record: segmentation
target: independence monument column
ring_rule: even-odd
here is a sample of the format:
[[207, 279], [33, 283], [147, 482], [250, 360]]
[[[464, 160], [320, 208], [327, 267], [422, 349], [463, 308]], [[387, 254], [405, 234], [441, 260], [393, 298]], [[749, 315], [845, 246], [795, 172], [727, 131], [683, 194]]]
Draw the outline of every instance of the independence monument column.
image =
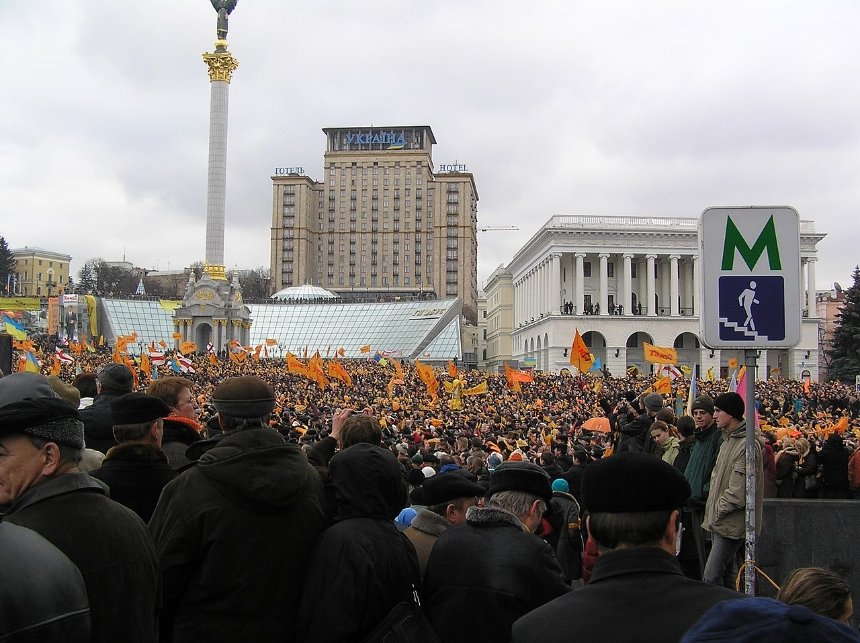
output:
[[205, 268], [206, 272], [216, 281], [226, 281], [224, 262], [225, 207], [226, 189], [226, 155], [229, 85], [233, 71], [238, 67], [238, 62], [227, 50], [227, 36], [228, 16], [234, 9], [238, 0], [211, 0], [213, 6], [218, 13], [217, 34], [214, 53], [203, 53], [203, 60], [207, 64], [210, 80], [210, 124], [209, 141]]

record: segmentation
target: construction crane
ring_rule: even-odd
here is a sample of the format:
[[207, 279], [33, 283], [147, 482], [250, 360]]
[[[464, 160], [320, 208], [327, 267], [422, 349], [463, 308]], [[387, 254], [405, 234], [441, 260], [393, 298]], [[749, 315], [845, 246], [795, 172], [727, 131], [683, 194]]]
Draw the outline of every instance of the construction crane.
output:
[[480, 226], [476, 229], [480, 232], [495, 231], [516, 231], [520, 228], [516, 226], [491, 226]]

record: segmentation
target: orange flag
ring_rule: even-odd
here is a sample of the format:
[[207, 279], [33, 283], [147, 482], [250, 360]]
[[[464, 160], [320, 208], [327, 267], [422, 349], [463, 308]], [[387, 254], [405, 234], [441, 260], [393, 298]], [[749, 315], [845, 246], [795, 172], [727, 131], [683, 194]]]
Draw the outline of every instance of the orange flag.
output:
[[369, 353], [371, 349], [371, 345], [367, 344], [362, 346], [359, 349], [360, 353], [364, 354]]
[[438, 399], [438, 394], [439, 384], [436, 378], [434, 370], [431, 366], [420, 363], [420, 361], [416, 360], [415, 365], [416, 370], [418, 371], [419, 377], [425, 385], [428, 393], [431, 397], [434, 400]]
[[347, 373], [342, 363], [337, 360], [333, 360], [328, 363], [327, 371], [330, 377], [337, 379], [343, 382], [348, 386], [352, 386], [351, 376]]
[[209, 355], [209, 361], [212, 366], [217, 365], [217, 358], [214, 352], [210, 352]]
[[647, 342], [643, 342], [643, 354], [645, 361], [657, 364], [676, 364], [678, 360], [677, 352], [674, 348], [657, 346], [651, 344]]
[[193, 353], [197, 350], [197, 346], [195, 342], [189, 340], [181, 343], [178, 348], [180, 353], [187, 355]]
[[160, 340], [159, 343], [160, 347], [164, 349], [165, 347], [166, 349], [168, 345], [167, 344], [164, 340]]
[[393, 358], [392, 357], [391, 362], [393, 363], [395, 370], [398, 379], [405, 380], [404, 374], [402, 368], [402, 364], [400, 360]]
[[141, 353], [140, 362], [140, 370], [148, 376], [151, 380], [152, 375], [151, 366], [151, 362], [148, 353], [144, 351]]
[[594, 363], [590, 353], [579, 333], [578, 329], [576, 329], [570, 353], [570, 364], [576, 367], [582, 373], [588, 372], [592, 367]]
[[671, 380], [669, 376], [665, 376], [660, 378], [655, 382], [654, 389], [655, 392], [661, 394], [670, 394], [672, 389], [671, 384]]
[[266, 338], [265, 342], [266, 346], [276, 346], [277, 344], [277, 340], [272, 338]]
[[337, 355], [341, 357], [343, 357], [345, 354], [345, 348], [342, 347], [337, 350]]
[[449, 377], [454, 378], [458, 378], [458, 370], [456, 364], [452, 360], [448, 360], [447, 366]]
[[307, 366], [297, 358], [289, 351], [287, 354], [287, 366], [289, 372], [296, 373], [307, 377], [308, 373]]
[[172, 338], [175, 340], [181, 340], [182, 338], [182, 334], [178, 332], [174, 332], [173, 334], [172, 332]]

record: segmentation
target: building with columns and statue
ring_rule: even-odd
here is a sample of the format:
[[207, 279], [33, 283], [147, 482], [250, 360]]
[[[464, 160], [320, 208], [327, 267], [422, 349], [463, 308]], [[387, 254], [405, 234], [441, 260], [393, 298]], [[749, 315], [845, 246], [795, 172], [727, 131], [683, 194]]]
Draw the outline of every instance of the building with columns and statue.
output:
[[[613, 375], [619, 376], [634, 365], [646, 371], [651, 367], [643, 358], [643, 342], [677, 348], [680, 365], [687, 365], [704, 378], [710, 368], [715, 376], [729, 376], [728, 361], [737, 357], [742, 364], [742, 351], [710, 350], [699, 343], [699, 267], [698, 218], [665, 217], [560, 215], [552, 217], [515, 255], [505, 269], [497, 269], [485, 286], [489, 320], [494, 314], [491, 301], [506, 301], [505, 288], [510, 288], [513, 311], [509, 317], [511, 338], [510, 357], [514, 362], [553, 373], [570, 366], [568, 355], [576, 329], [591, 351]], [[802, 337], [800, 344], [792, 349], [759, 351], [759, 379], [778, 377], [818, 379], [819, 342], [815, 281], [817, 245], [826, 235], [815, 231], [813, 221], [801, 221]], [[487, 366], [496, 371], [505, 355], [495, 356], [493, 345], [488, 343]]]

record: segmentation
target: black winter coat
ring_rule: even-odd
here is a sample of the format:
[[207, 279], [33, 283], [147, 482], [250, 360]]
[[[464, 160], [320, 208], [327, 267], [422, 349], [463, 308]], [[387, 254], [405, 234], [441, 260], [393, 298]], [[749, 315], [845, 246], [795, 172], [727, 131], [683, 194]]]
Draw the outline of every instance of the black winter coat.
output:
[[161, 641], [255, 641], [295, 641], [295, 622], [302, 585], [313, 546], [323, 529], [322, 486], [318, 474], [307, 462], [298, 446], [285, 443], [281, 435], [272, 429], [262, 428], [226, 434], [193, 464], [165, 487], [149, 525], [158, 553], [164, 588], [164, 607], [161, 620]]
[[86, 447], [106, 454], [109, 449], [117, 444], [112, 432], [113, 422], [111, 412], [111, 403], [123, 395], [125, 393], [117, 393], [106, 391], [96, 396], [92, 404], [88, 407], [79, 411], [81, 418], [84, 423], [85, 441]]
[[90, 605], [93, 642], [113, 643], [120, 640], [126, 643], [156, 641], [160, 595], [158, 565], [154, 549], [144, 524], [134, 512], [107, 497], [105, 485], [85, 473], [67, 473], [48, 479], [33, 486], [16, 499], [3, 520], [35, 530], [66, 555], [78, 568], [84, 580]]
[[398, 462], [391, 452], [377, 446], [362, 443], [351, 446], [335, 455], [328, 465], [337, 504], [336, 522], [323, 533], [313, 555], [301, 599], [298, 642], [348, 643], [360, 641], [386, 616], [397, 603], [411, 600], [413, 589], [420, 586], [418, 560], [412, 543], [394, 524], [393, 519], [406, 504], [406, 493]]
[[102, 481], [110, 488], [110, 498], [133, 510], [145, 522], [149, 521], [156, 506], [163, 487], [178, 475], [168, 462], [167, 457], [159, 447], [141, 444], [124, 444], [110, 448], [101, 467], [89, 474]]
[[0, 560], [2, 564], [2, 573], [7, 582], [0, 582], [0, 604], [2, 611], [0, 622], [0, 640], [18, 643], [40, 643], [44, 641], [63, 641], [69, 643], [87, 643], [91, 640], [89, 606], [85, 585], [79, 571], [69, 558], [36, 532], [21, 526], [3, 522], [0, 518]]
[[688, 629], [712, 606], [720, 601], [741, 598], [745, 596], [731, 590], [685, 577], [675, 557], [659, 548], [643, 547], [606, 552], [597, 557], [590, 582], [582, 589], [569, 593], [525, 615], [513, 625], [513, 643], [544, 643], [548, 641], [605, 641], [655, 643], [677, 643]]
[[618, 428], [621, 435], [619, 440], [618, 449], [619, 452], [628, 451], [637, 452], [656, 453], [655, 444], [650, 434], [650, 430], [655, 418], [645, 413], [635, 416], [631, 419], [625, 412], [618, 415]]
[[472, 507], [467, 512], [466, 523], [446, 530], [433, 547], [425, 574], [425, 609], [432, 624], [442, 642], [509, 641], [513, 622], [519, 617], [568, 591], [561, 568], [551, 547], [537, 536], [525, 532], [519, 519], [509, 512], [493, 507], [484, 508]]
[[818, 464], [821, 468], [820, 489], [822, 497], [829, 498], [849, 497], [848, 464], [851, 453], [844, 445], [843, 439], [837, 434], [832, 434], [826, 441], [818, 455]]

